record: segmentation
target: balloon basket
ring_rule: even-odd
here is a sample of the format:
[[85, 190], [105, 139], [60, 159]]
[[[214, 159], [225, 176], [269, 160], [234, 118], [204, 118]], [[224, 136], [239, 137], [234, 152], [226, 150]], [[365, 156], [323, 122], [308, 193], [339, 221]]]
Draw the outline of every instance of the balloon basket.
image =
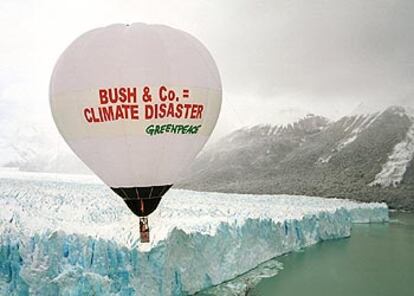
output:
[[148, 218], [146, 217], [140, 217], [140, 239], [141, 243], [149, 243], [150, 241], [150, 235], [149, 231]]

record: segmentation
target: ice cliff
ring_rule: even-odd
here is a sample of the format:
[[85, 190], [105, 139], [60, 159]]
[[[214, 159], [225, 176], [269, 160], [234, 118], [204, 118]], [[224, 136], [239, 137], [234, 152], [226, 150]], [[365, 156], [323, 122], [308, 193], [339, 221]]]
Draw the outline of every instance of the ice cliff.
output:
[[388, 222], [388, 209], [386, 205], [377, 203], [367, 204], [344, 200], [301, 196], [271, 195], [246, 195], [196, 192], [180, 190], [173, 190], [166, 195], [159, 208], [150, 218], [152, 245], [141, 245], [138, 241], [138, 222], [119, 198], [98, 181], [90, 178], [72, 177], [59, 177], [55, 175], [3, 172], [0, 176], [0, 295], [187, 295], [234, 278], [277, 256], [326, 240], [350, 236], [352, 223]]

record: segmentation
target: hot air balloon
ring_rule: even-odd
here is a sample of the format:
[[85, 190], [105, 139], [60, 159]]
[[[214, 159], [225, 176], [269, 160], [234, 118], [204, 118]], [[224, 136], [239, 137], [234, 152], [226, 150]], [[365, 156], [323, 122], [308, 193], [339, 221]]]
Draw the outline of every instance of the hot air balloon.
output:
[[202, 43], [188, 33], [163, 25], [150, 25], [137, 23], [132, 25], [116, 24], [86, 32], [74, 41], [60, 56], [53, 71], [50, 84], [50, 105], [55, 124], [66, 142], [78, 157], [106, 184], [121, 197], [132, 212], [140, 218], [141, 242], [149, 242], [148, 216], [157, 208], [163, 196], [177, 180], [183, 177], [191, 163], [207, 141], [217, 121], [221, 105], [222, 90], [219, 72], [213, 59]]

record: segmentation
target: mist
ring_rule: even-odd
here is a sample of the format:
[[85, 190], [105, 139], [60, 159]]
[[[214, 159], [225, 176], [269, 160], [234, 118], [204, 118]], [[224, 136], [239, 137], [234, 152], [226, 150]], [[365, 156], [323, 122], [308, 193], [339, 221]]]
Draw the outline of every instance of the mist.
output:
[[2, 39], [0, 51], [0, 112], [1, 134], [11, 133], [14, 128], [22, 124], [39, 125], [53, 133], [55, 131], [48, 104], [48, 85], [53, 66], [60, 54], [77, 36], [90, 29], [114, 23], [129, 23], [133, 22], [162, 23], [187, 31], [201, 40], [211, 52], [217, 63], [222, 77], [224, 94], [222, 112], [214, 137], [220, 137], [232, 130], [248, 125], [263, 123], [277, 124], [291, 122], [309, 113], [313, 113], [335, 119], [348, 114], [362, 105], [379, 108], [390, 105], [413, 105], [414, 65], [412, 50], [414, 43], [414, 2], [405, 0], [395, 1], [276, 1], [272, 0], [258, 1], [239, 0], [225, 1], [109, 1], [72, 1], [66, 4], [53, 1], [17, 1], [5, 0], [0, 5], [0, 20]]

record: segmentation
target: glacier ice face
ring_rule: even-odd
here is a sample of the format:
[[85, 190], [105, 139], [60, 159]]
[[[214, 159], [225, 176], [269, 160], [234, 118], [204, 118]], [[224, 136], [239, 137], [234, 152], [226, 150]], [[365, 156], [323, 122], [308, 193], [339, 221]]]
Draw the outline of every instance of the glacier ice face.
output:
[[163, 199], [159, 208], [150, 218], [152, 245], [139, 244], [138, 221], [119, 198], [98, 181], [89, 177], [61, 177], [50, 175], [6, 172], [0, 174], [0, 294], [5, 295], [101, 295], [182, 295], [191, 294], [234, 278], [277, 256], [311, 245], [323, 240], [349, 237], [352, 223], [381, 222], [388, 221], [388, 210], [385, 204], [366, 204], [346, 200], [284, 195], [247, 195], [193, 192], [182, 190], [173, 190]]

